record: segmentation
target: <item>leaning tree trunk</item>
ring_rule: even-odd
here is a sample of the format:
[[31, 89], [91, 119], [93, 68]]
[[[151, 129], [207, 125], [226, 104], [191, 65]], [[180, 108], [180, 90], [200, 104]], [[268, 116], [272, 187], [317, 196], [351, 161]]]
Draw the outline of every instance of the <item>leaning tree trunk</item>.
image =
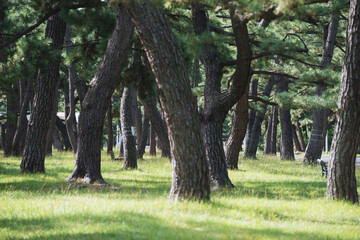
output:
[[164, 116], [167, 124], [171, 150], [171, 157], [173, 165], [173, 171], [172, 186], [170, 196], [173, 200], [184, 199], [208, 200], [210, 197], [210, 191], [208, 171], [204, 147], [201, 136], [200, 127], [200, 121], [195, 104], [194, 97], [191, 91], [189, 78], [183, 58], [174, 36], [163, 12], [158, 8], [152, 5], [142, 2], [135, 3], [133, 2], [128, 4], [128, 9], [133, 18], [153, 72], [156, 77], [160, 99], [164, 112]]
[[168, 134], [168, 129], [167, 129], [165, 121], [162, 119], [161, 115], [156, 106], [156, 98], [151, 98], [143, 102], [144, 108], [146, 111], [149, 117], [151, 124], [152, 128], [155, 132], [158, 137], [158, 141], [160, 142], [162, 153], [162, 157], [170, 157], [170, 144]]
[[225, 153], [226, 157], [226, 164], [229, 169], [238, 169], [238, 165], [239, 155], [244, 137], [246, 132], [246, 128], [248, 120], [248, 96], [247, 91], [243, 96], [238, 102], [235, 106], [235, 108], [230, 135], [226, 143]]
[[107, 111], [107, 122], [108, 134], [107, 151], [108, 156], [109, 154], [113, 154], [113, 128], [112, 123], [113, 119], [112, 106], [111, 100]]
[[57, 116], [56, 117], [56, 126], [60, 132], [62, 137], [62, 141], [66, 151], [70, 150], [72, 149], [66, 128], [66, 127], [62, 120]]
[[293, 125], [292, 124], [293, 139], [293, 143], [297, 152], [301, 152], [302, 151], [300, 143], [297, 135], [295, 126]]
[[107, 48], [101, 61], [97, 68], [95, 75], [91, 82], [81, 106], [81, 110], [79, 119], [78, 148], [75, 169], [67, 179], [68, 181], [79, 178], [83, 178], [84, 183], [92, 183], [97, 182], [101, 184], [107, 184], [104, 180], [101, 174], [101, 154], [103, 129], [106, 111], [108, 107], [114, 90], [120, 82], [120, 76], [127, 59], [128, 50], [130, 49], [133, 32], [133, 25], [124, 7], [120, 4], [117, 16], [115, 28], [108, 42]]
[[306, 148], [305, 147], [305, 142], [302, 130], [300, 126], [300, 124], [298, 120], [296, 122], [296, 127], [300, 141], [301, 148], [304, 152]]
[[155, 129], [151, 123], [150, 130], [150, 138], [149, 155], [152, 156], [156, 156], [156, 144], [157, 146], [156, 139], [156, 134]]
[[53, 107], [51, 118], [48, 130], [46, 140], [46, 155], [48, 156], [52, 156], [53, 134], [54, 135], [56, 119], [58, 108], [58, 85], [55, 90], [55, 98], [53, 104], [54, 104]]
[[[260, 112], [256, 113], [256, 114], [252, 128], [251, 133], [250, 140], [246, 149], [245, 153], [245, 157], [248, 158], [256, 158], [256, 154], [258, 146], [261, 133], [261, 126], [264, 119], [267, 108], [267, 104], [262, 104], [262, 108]], [[263, 93], [264, 96], [269, 97], [275, 82], [273, 77], [271, 77], [268, 81], [268, 82]]]
[[137, 169], [137, 160], [136, 147], [135, 138], [132, 133], [132, 125], [133, 121], [132, 116], [132, 99], [135, 94], [135, 90], [131, 88], [125, 87], [123, 91], [121, 102], [120, 114], [121, 122], [122, 135], [124, 151], [123, 155], [124, 159], [124, 163], [123, 168], [126, 169]]
[[149, 118], [147, 113], [144, 109], [144, 114], [142, 126], [142, 131], [140, 144], [138, 148], [138, 152], [137, 154], [140, 159], [143, 159], [143, 155], [144, 155], [147, 142], [149, 137], [150, 125]]
[[357, 189], [355, 165], [357, 148], [360, 138], [360, 49], [360, 0], [351, 0], [349, 13], [347, 46], [341, 80], [340, 93], [338, 100], [338, 104], [337, 121], [335, 126], [334, 135], [331, 148], [331, 152], [328, 171], [327, 192], [327, 198], [330, 199], [346, 200], [355, 203], [359, 202]]
[[270, 115], [270, 120], [268, 124], [268, 127], [266, 131], [264, 143], [264, 154], [275, 154], [276, 156], [276, 147], [277, 133], [278, 115], [278, 111], [276, 106], [272, 106], [271, 112]]
[[[256, 112], [254, 109], [250, 109], [249, 115], [248, 118], [248, 122], [245, 137], [245, 142], [244, 153], [246, 152], [250, 142], [251, 138], [253, 125], [255, 120]], [[251, 96], [257, 96], [258, 92], [257, 90], [258, 86], [258, 79], [254, 78], [252, 78], [251, 83], [251, 93], [250, 91]]]
[[26, 89], [21, 106], [20, 112], [19, 115], [19, 122], [18, 127], [15, 134], [12, 145], [12, 155], [15, 156], [20, 156], [23, 152], [25, 139], [24, 136], [26, 136], [27, 126], [28, 122], [27, 117], [27, 113], [29, 106], [30, 98], [32, 94], [33, 88], [33, 78], [29, 78], [28, 81]]
[[45, 172], [45, 154], [46, 138], [49, 126], [54, 103], [56, 86], [58, 82], [59, 78], [60, 52], [59, 47], [61, 47], [64, 39], [66, 25], [59, 16], [55, 15], [49, 18], [46, 29], [45, 37], [50, 38], [52, 41], [51, 45], [54, 51], [58, 51], [56, 57], [50, 59], [49, 62], [44, 70], [40, 70], [38, 77], [34, 100], [34, 107], [30, 119], [27, 132], [23, 157], [21, 164], [21, 172]]
[[18, 98], [17, 91], [16, 87], [11, 87], [7, 94], [7, 105], [6, 126], [6, 133], [5, 137], [6, 141], [5, 142], [4, 153], [4, 157], [10, 156], [12, 151], [12, 145], [13, 141], [17, 128], [18, 102], [17, 104]]
[[[284, 109], [280, 108], [280, 119], [281, 131], [280, 152], [280, 156], [282, 160], [295, 160], [293, 145], [292, 134], [292, 127], [290, 110], [288, 109]], [[288, 87], [289, 81], [281, 77], [278, 77], [276, 82], [277, 90], [279, 93], [288, 91]]]
[[[317, 159], [320, 159], [321, 157], [326, 135], [327, 129], [327, 125], [328, 115], [330, 111], [329, 109], [321, 109], [315, 111], [313, 115], [313, 124], [310, 137], [305, 153], [304, 160], [303, 159], [304, 164], [315, 164]], [[330, 65], [332, 59], [334, 47], [335, 45], [339, 22], [339, 18], [336, 14], [332, 16], [330, 24], [325, 26], [323, 30], [323, 53], [322, 60], [321, 64], [324, 68]], [[326, 86], [317, 85], [315, 90], [315, 94], [319, 96], [326, 90]]]

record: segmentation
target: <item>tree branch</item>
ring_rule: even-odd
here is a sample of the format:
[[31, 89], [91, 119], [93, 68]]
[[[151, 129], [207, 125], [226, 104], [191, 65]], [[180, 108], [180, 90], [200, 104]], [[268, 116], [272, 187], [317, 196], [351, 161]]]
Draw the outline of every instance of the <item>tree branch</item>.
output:
[[258, 70], [254, 70], [253, 69], [252, 74], [261, 74], [270, 75], [281, 76], [287, 78], [293, 79], [297, 79], [300, 77], [293, 75], [278, 71], [274, 71]]
[[277, 103], [266, 100], [257, 96], [250, 96], [249, 94], [248, 99], [253, 101], [250, 102], [257, 101], [258, 101], [268, 105], [277, 106], [279, 105]]

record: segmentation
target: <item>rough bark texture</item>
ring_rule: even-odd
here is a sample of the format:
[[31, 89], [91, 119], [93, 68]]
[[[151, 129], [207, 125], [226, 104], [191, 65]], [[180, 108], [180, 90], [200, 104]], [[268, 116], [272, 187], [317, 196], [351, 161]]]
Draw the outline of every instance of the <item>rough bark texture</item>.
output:
[[276, 155], [276, 149], [277, 135], [278, 115], [278, 110], [276, 106], [272, 106], [272, 107], [270, 115], [270, 120], [268, 124], [268, 126], [265, 137], [264, 146], [264, 154], [272, 154]]
[[[245, 138], [245, 142], [244, 153], [246, 152], [249, 145], [249, 143], [251, 139], [253, 125], [255, 120], [256, 112], [254, 109], [250, 109], [248, 120], [248, 124], [247, 126]], [[258, 79], [253, 78], [251, 81], [251, 88], [250, 95], [253, 96], [257, 96], [258, 92], [257, 87], [258, 89]]]
[[[256, 158], [256, 154], [258, 146], [261, 133], [261, 126], [264, 119], [267, 108], [267, 104], [262, 104], [262, 107], [261, 112], [257, 112], [255, 116], [254, 122], [252, 128], [249, 142], [245, 152], [244, 156], [248, 158]], [[268, 80], [268, 81], [263, 93], [263, 96], [269, 97], [275, 82], [273, 77]]]
[[96, 182], [102, 184], [106, 184], [101, 174], [101, 159], [102, 137], [106, 111], [107, 110], [115, 87], [119, 84], [121, 73], [126, 61], [128, 50], [130, 49], [133, 32], [133, 26], [124, 6], [119, 7], [115, 28], [109, 41], [102, 60], [98, 66], [94, 77], [91, 82], [84, 99], [82, 103], [79, 121], [78, 146], [76, 165], [74, 170], [67, 180], [82, 178], [85, 183], [92, 183]]
[[349, 13], [347, 45], [342, 75], [338, 104], [337, 121], [335, 126], [334, 135], [331, 148], [331, 152], [328, 171], [327, 192], [327, 198], [331, 199], [346, 200], [355, 203], [359, 203], [357, 188], [355, 169], [356, 154], [357, 148], [360, 138], [360, 52], [360, 0], [351, 0]]
[[226, 152], [225, 151], [226, 158], [226, 164], [229, 169], [238, 169], [238, 164], [239, 154], [241, 150], [242, 143], [246, 132], [246, 128], [248, 121], [248, 96], [247, 92], [243, 96], [238, 102], [235, 106], [234, 117], [233, 115], [231, 131], [228, 139], [226, 142], [226, 148], [225, 146]]
[[189, 79], [183, 59], [175, 38], [167, 21], [163, 12], [157, 7], [142, 2], [140, 3], [129, 3], [128, 9], [132, 16], [158, 85], [160, 99], [164, 112], [165, 120], [167, 124], [169, 136], [173, 171], [172, 186], [170, 196], [173, 200], [184, 199], [191, 199], [206, 200], [210, 198], [210, 190], [208, 174], [208, 168], [206, 160], [204, 146], [201, 138], [200, 127], [200, 120], [196, 108], [194, 98], [191, 92]]
[[[45, 69], [40, 70], [37, 81], [37, 86], [35, 91], [33, 112], [32, 110], [25, 142], [25, 147], [23, 157], [21, 164], [21, 172], [45, 172], [45, 154], [46, 138], [51, 118], [54, 102], [56, 86], [59, 79], [60, 51], [59, 51], [57, 56], [51, 59]], [[61, 20], [59, 16], [56, 15], [49, 18], [46, 29], [45, 37], [50, 38], [52, 41], [51, 46], [55, 49], [59, 49], [63, 42], [66, 28], [65, 23]]]
[[112, 109], [112, 105], [111, 100], [110, 102], [107, 113], [107, 121], [108, 135], [107, 150], [107, 154], [113, 154], [113, 128], [112, 124], [113, 116]]
[[[249, 81], [251, 76], [251, 56], [252, 56], [246, 22], [242, 21], [243, 17], [232, 9], [231, 14], [232, 27], [235, 35], [235, 40], [237, 48], [237, 63], [235, 72], [232, 78], [232, 83], [228, 90], [224, 92], [221, 91], [222, 69], [222, 64], [214, 40], [211, 38], [201, 46], [202, 51], [200, 55], [200, 61], [204, 64], [206, 77], [204, 91], [204, 108], [201, 112], [202, 122], [202, 130], [208, 164], [210, 171], [210, 180], [212, 189], [227, 187], [233, 187], [228, 175], [225, 159], [225, 155], [222, 140], [222, 132], [223, 122], [228, 112], [245, 93]], [[209, 21], [207, 12], [204, 6], [198, 3], [192, 3], [192, 18], [195, 31], [197, 35], [209, 34]]]
[[7, 97], [7, 106], [6, 125], [6, 129], [4, 153], [3, 152], [4, 157], [10, 156], [12, 152], [12, 145], [15, 133], [16, 133], [18, 116], [17, 118], [18, 112], [18, 107], [17, 109], [18, 103], [18, 98], [17, 89], [14, 85], [8, 92]]
[[150, 130], [150, 144], [149, 155], [152, 156], [156, 156], [156, 144], [157, 146], [156, 139], [156, 134], [154, 126], [151, 123]]
[[136, 144], [138, 148], [139, 148], [142, 136], [142, 115], [141, 110], [139, 107], [139, 105], [137, 99], [137, 93], [135, 90], [133, 98], [133, 110], [132, 110], [134, 114], [134, 123], [136, 131]]
[[[329, 115], [330, 110], [326, 109], [319, 109], [314, 112], [313, 117], [313, 123], [310, 138], [305, 152], [304, 161], [303, 159], [304, 164], [315, 164], [317, 159], [321, 158], [323, 148], [327, 129], [328, 113]], [[337, 15], [333, 15], [330, 24], [325, 26], [323, 30], [323, 49], [321, 65], [325, 68], [331, 63], [334, 48], [336, 40], [337, 30], [338, 32], [339, 19]], [[326, 90], [326, 86], [322, 85], [317, 85], [315, 90], [315, 94], [319, 96]]]
[[23, 98], [19, 115], [19, 122], [18, 127], [15, 134], [12, 145], [12, 155], [15, 156], [21, 156], [23, 152], [24, 148], [25, 139], [27, 128], [28, 121], [27, 118], [27, 113], [29, 106], [30, 98], [32, 95], [33, 88], [33, 84], [34, 78], [29, 78], [28, 81], [25, 94]]
[[132, 133], [132, 127], [133, 123], [132, 114], [132, 101], [134, 96], [135, 90], [131, 88], [125, 87], [123, 91], [121, 102], [120, 114], [122, 134], [123, 143], [124, 151], [123, 155], [124, 159], [124, 163], [123, 168], [126, 169], [137, 169], [137, 160], [136, 147], [135, 138]]
[[138, 148], [138, 157], [142, 159], [145, 152], [145, 150], [149, 136], [150, 126], [149, 118], [147, 113], [144, 109], [144, 114], [142, 126], [142, 131], [140, 144]]
[[56, 117], [56, 126], [60, 132], [62, 137], [62, 142], [66, 151], [71, 150], [72, 148], [70, 141], [68, 136], [66, 127], [62, 120], [57, 116]]
[[52, 156], [53, 134], [54, 135], [56, 119], [58, 108], [58, 85], [55, 90], [55, 97], [53, 103], [53, 108], [51, 116], [51, 118], [47, 134], [46, 141], [46, 155], [48, 156]]
[[157, 108], [156, 103], [156, 98], [151, 98], [143, 102], [144, 108], [145, 109], [149, 117], [151, 124], [152, 128], [155, 132], [158, 137], [158, 141], [160, 142], [162, 153], [162, 157], [166, 157], [170, 158], [170, 144], [168, 134], [168, 130], [166, 126], [166, 124]]
[[[286, 109], [280, 108], [280, 120], [281, 130], [280, 151], [280, 155], [281, 159], [286, 160], [295, 160], [294, 150], [292, 136], [292, 127], [290, 110]], [[288, 87], [289, 81], [283, 78], [279, 77], [278, 78], [276, 83], [277, 91], [280, 93], [286, 91], [288, 91]]]
[[293, 139], [293, 143], [295, 147], [295, 149], [297, 152], [301, 152], [302, 151], [300, 143], [297, 135], [295, 126], [293, 125], [292, 124]]

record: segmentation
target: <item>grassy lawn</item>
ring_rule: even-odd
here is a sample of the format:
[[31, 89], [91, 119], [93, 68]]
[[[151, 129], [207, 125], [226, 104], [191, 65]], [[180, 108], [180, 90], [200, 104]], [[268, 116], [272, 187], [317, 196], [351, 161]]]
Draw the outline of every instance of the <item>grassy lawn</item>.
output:
[[[102, 170], [104, 178], [115, 186], [105, 188], [75, 184], [69, 184], [63, 181], [73, 170], [74, 158], [70, 153], [55, 153], [54, 156], [46, 159], [46, 174], [24, 175], [19, 174], [20, 158], [0, 158], [0, 239], [67, 239], [226, 239], [360, 239], [360, 206], [354, 206], [345, 202], [326, 201], [326, 180], [321, 177], [320, 167], [303, 167], [300, 160], [293, 162], [281, 161], [277, 158], [259, 156], [259, 160], [240, 160], [239, 171], [228, 172], [237, 189], [213, 192], [209, 203], [188, 202], [174, 203], [168, 200], [171, 183], [171, 165], [167, 159], [146, 157], [144, 161], [139, 161], [139, 169], [132, 171], [121, 170], [122, 162], [113, 162], [103, 154]], [[356, 181], [360, 182], [360, 173]]]

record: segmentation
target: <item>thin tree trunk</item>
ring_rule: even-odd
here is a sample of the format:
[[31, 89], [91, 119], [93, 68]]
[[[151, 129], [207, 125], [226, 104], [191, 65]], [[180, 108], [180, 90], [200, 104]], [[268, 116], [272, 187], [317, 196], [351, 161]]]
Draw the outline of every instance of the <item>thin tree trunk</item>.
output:
[[46, 140], [46, 155], [48, 156], [52, 156], [53, 135], [54, 134], [56, 119], [56, 117], [58, 109], [58, 84], [55, 90], [55, 98], [53, 104], [54, 104], [53, 107], [51, 118], [48, 130]]
[[208, 168], [206, 160], [204, 146], [201, 138], [200, 125], [200, 121], [195, 104], [194, 98], [191, 92], [189, 77], [180, 51], [170, 27], [163, 12], [158, 8], [152, 5], [142, 2], [135, 3], [133, 2], [128, 4], [128, 9], [132, 16], [134, 22], [147, 55], [148, 59], [157, 81], [160, 99], [168, 129], [173, 167], [173, 175], [172, 186], [170, 196], [173, 200], [184, 199], [208, 200], [210, 197], [210, 190], [208, 174]]
[[133, 26], [124, 6], [120, 5], [117, 16], [115, 28], [111, 37], [108, 42], [107, 48], [94, 76], [93, 80], [91, 81], [85, 97], [82, 102], [79, 120], [78, 147], [75, 169], [67, 179], [68, 181], [82, 177], [85, 183], [96, 183], [107, 185], [101, 174], [101, 154], [103, 130], [106, 112], [110, 102], [114, 89], [119, 84], [121, 79], [119, 77], [126, 62], [128, 50], [130, 49], [133, 32]]
[[[310, 139], [306, 148], [303, 164], [315, 164], [317, 159], [321, 158], [323, 148], [327, 129], [328, 116], [330, 111], [329, 109], [319, 109], [314, 112], [313, 117], [313, 124], [311, 132]], [[339, 22], [339, 18], [337, 14], [333, 14], [330, 24], [325, 26], [323, 30], [323, 54], [321, 64], [325, 69], [331, 62], [335, 45]], [[326, 86], [321, 85], [317, 85], [315, 90], [315, 94], [319, 96], [326, 90]]]
[[305, 145], [306, 147], [305, 143], [304, 138], [301, 127], [300, 128], [300, 124], [298, 120], [296, 123], [296, 127], [300, 141], [300, 143], [302, 151], [305, 151]]
[[[248, 151], [248, 147], [251, 139], [253, 125], [255, 120], [256, 112], [254, 109], [250, 109], [248, 120], [248, 123], [245, 138], [245, 143], [244, 154], [245, 156], [245, 152]], [[251, 93], [250, 91], [251, 96], [257, 96], [258, 80], [258, 79], [253, 78], [251, 81]]]
[[143, 155], [144, 155], [147, 142], [149, 137], [150, 125], [149, 118], [147, 113], [144, 109], [144, 114], [142, 126], [142, 130], [140, 146], [138, 148], [138, 157], [141, 159], [143, 159]]
[[52, 51], [58, 51], [58, 56], [51, 59], [44, 71], [39, 71], [34, 100], [34, 107], [30, 119], [27, 132], [23, 157], [21, 164], [21, 172], [45, 172], [45, 156], [46, 136], [48, 131], [55, 98], [55, 92], [59, 77], [60, 54], [59, 47], [61, 47], [64, 40], [65, 30], [65, 23], [61, 20], [59, 16], [55, 15], [49, 18], [46, 29], [45, 37], [52, 40], [51, 46], [55, 49]]
[[292, 125], [293, 139], [293, 143], [297, 152], [301, 152], [302, 151], [298, 137], [296, 133], [296, 130], [294, 125]]
[[30, 98], [32, 94], [33, 88], [33, 78], [29, 78], [28, 81], [24, 97], [23, 98], [19, 115], [19, 124], [14, 137], [12, 147], [12, 155], [15, 156], [21, 156], [23, 152], [25, 139], [27, 128], [28, 122], [27, 117], [27, 113], [29, 106]]
[[241, 150], [242, 143], [246, 132], [246, 128], [248, 121], [248, 90], [243, 96], [238, 102], [235, 106], [234, 116], [233, 117], [231, 131], [228, 139], [226, 142], [226, 153], [225, 151], [226, 159], [226, 164], [229, 169], [238, 169], [238, 164], [239, 154]]
[[355, 164], [357, 148], [360, 138], [360, 109], [359, 105], [360, 99], [360, 13], [360, 0], [351, 0], [349, 13], [347, 46], [344, 61], [338, 104], [337, 121], [335, 126], [334, 135], [331, 148], [331, 152], [328, 171], [327, 190], [327, 199], [346, 200], [357, 204], [359, 200], [357, 189]]
[[134, 91], [134, 95], [132, 99], [132, 110], [134, 114], [134, 123], [136, 131], [136, 144], [137, 148], [139, 148], [141, 140], [142, 130], [142, 115], [141, 110], [139, 107], [139, 105], [137, 99], [137, 91]]
[[121, 125], [123, 136], [124, 158], [124, 162], [123, 169], [137, 169], [137, 158], [135, 142], [135, 138], [132, 133], [132, 128], [133, 123], [132, 114], [133, 107], [132, 109], [132, 99], [134, 95], [135, 90], [131, 88], [125, 87], [123, 91], [121, 102], [120, 116], [121, 120]]
[[156, 156], [156, 134], [155, 129], [153, 125], [154, 124], [151, 124], [150, 129], [150, 144], [149, 155], [152, 156]]
[[108, 108], [107, 115], [107, 121], [108, 135], [107, 150], [107, 154], [109, 155], [113, 154], [113, 128], [112, 123], [113, 119], [112, 106], [112, 104], [110, 100], [110, 104]]
[[60, 132], [62, 137], [62, 141], [66, 151], [68, 151], [72, 149], [69, 138], [68, 137], [67, 130], [65, 125], [61, 119], [57, 116], [56, 117], [56, 126]]
[[17, 109], [18, 103], [18, 98], [17, 89], [15, 86], [11, 88], [10, 89], [7, 94], [7, 105], [6, 126], [6, 138], [5, 136], [6, 142], [5, 140], [4, 154], [3, 152], [4, 157], [11, 156], [13, 139], [17, 129], [18, 111], [18, 107]]
[[277, 133], [279, 120], [278, 119], [278, 107], [274, 106], [273, 107], [272, 120], [272, 124], [271, 141], [270, 154], [276, 155], [277, 149]]

